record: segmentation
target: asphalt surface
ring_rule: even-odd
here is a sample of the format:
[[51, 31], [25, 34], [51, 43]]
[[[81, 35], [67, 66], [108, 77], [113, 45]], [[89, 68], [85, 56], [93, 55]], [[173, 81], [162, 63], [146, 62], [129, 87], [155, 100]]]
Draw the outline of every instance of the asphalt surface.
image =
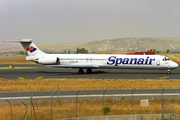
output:
[[[23, 79], [23, 78], [27, 79], [32, 78], [32, 79], [39, 78], [110, 78], [131, 79], [155, 79], [159, 78], [170, 79], [180, 79], [180, 68], [178, 68], [172, 71], [172, 74], [168, 74], [167, 75], [166, 70], [140, 70], [118, 69], [93, 69], [93, 70], [92, 74], [86, 74], [88, 73], [80, 74], [77, 73], [78, 69], [53, 68], [47, 67], [43, 67], [36, 65], [12, 65], [15, 67], [36, 67], [38, 68], [30, 69], [0, 69], [0, 79], [6, 78], [7, 79]], [[51, 95], [52, 95], [54, 91], [34, 91], [32, 92], [1, 92], [0, 95], [0, 102], [7, 102], [6, 99], [10, 101], [11, 102], [19, 102], [23, 101], [26, 102], [30, 102], [30, 99], [32, 95], [33, 97], [33, 101], [36, 100], [51, 100]], [[134, 99], [149, 98], [161, 98], [162, 96], [161, 91], [162, 93], [162, 89], [139, 89], [135, 90], [133, 95]], [[111, 99], [120, 99], [123, 97], [130, 99], [132, 98], [132, 89], [128, 89], [124, 90], [120, 89], [122, 90], [107, 90], [105, 94], [105, 99], [109, 97], [111, 97]], [[103, 94], [104, 90], [82, 90], [77, 95], [78, 99], [103, 99]], [[59, 91], [54, 93], [53, 99], [60, 99], [64, 101], [69, 100], [75, 100], [76, 98], [76, 93], [79, 91], [77, 90], [69, 91]], [[163, 92], [163, 96], [164, 98], [169, 97], [175, 97], [179, 98], [180, 94], [180, 89], [165, 89]], [[11, 65], [9, 65], [0, 65], [0, 67], [7, 67]]]
[[[115, 78], [126, 79], [156, 79], [160, 78], [169, 79], [180, 79], [180, 67], [178, 67], [177, 69], [170, 71], [173, 73], [169, 74], [168, 75], [166, 70], [147, 70], [123, 69], [93, 69], [91, 74], [87, 74], [86, 72], [86, 70], [84, 74], [78, 74], [78, 69], [74, 69], [68, 68], [70, 69], [62, 68], [57, 68], [45, 67], [41, 67], [37, 65], [12, 65], [15, 67], [36, 67], [38, 68], [30, 69], [0, 69], [0, 79], [4, 79], [2, 78], [9, 79], [14, 79], [23, 78], [27, 79], [44, 78], [100, 78], [104, 79], [109, 78], [117, 79]], [[0, 67], [7, 67], [11, 65], [9, 65], [0, 65]]]
[[180, 98], [180, 89], [139, 89], [111, 89], [107, 90], [79, 90], [59, 91], [41, 91], [23, 92], [1, 92], [0, 95], [0, 102], [8, 102], [5, 100], [9, 100], [11, 102], [19, 102], [23, 101], [26, 102], [30, 102], [32, 96], [32, 100], [35, 101], [39, 100], [46, 101], [50, 101], [53, 94], [53, 99], [59, 99], [63, 101], [71, 100], [75, 100], [76, 98], [76, 93], [78, 99], [103, 99], [103, 93], [105, 93], [104, 95], [105, 99], [109, 99], [109, 98], [117, 100], [119, 100], [123, 97], [128, 99], [132, 99], [132, 92], [133, 94], [133, 99], [148, 99], [161, 98], [163, 94], [163, 98], [172, 98], [170, 97], [176, 98]]

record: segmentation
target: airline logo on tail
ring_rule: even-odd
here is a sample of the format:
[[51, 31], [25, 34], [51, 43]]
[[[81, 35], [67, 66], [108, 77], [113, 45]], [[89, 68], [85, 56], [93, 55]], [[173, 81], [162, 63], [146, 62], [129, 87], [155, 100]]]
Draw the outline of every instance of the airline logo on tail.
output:
[[37, 50], [37, 48], [35, 48], [32, 46], [30, 46], [30, 47], [25, 50], [27, 50], [32, 53], [33, 52]]

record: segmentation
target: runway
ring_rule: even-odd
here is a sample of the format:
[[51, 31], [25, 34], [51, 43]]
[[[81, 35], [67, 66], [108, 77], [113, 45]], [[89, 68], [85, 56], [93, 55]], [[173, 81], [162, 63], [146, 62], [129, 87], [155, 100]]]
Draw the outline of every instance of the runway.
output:
[[[93, 69], [93, 71], [91, 74], [87, 74], [86, 72], [83, 74], [78, 74], [78, 69], [74, 69], [68, 68], [70, 69], [62, 68], [57, 68], [45, 67], [41, 67], [37, 65], [13, 65], [15, 68], [9, 69], [0, 69], [0, 79], [20, 79], [18, 78], [26, 79], [45, 78], [92, 78], [107, 79], [105, 78], [115, 79], [119, 78], [120, 79], [161, 79], [180, 79], [180, 67], [178, 67], [178, 68], [174, 70], [173, 69], [171, 74], [167, 74], [166, 72], [168, 71], [164, 70], [139, 70], [131, 69], [133, 70], [127, 69]], [[19, 69], [21, 68], [15, 69], [16, 68], [17, 67], [33, 67], [35, 68], [25, 69]], [[0, 68], [4, 67], [8, 67], [10, 65], [0, 65]]]
[[[23, 101], [25, 102], [29, 102], [31, 97], [33, 98], [33, 101], [42, 100], [51, 100], [52, 95], [54, 92], [53, 98], [56, 99], [60, 99], [64, 101], [71, 100], [75, 100], [76, 98], [76, 93], [79, 100], [80, 99], [103, 99], [103, 93], [105, 92], [104, 96], [106, 100], [107, 99], [110, 98], [112, 99], [119, 100], [123, 97], [127, 99], [131, 99], [132, 97], [132, 93], [133, 89], [107, 89], [109, 90], [104, 91], [106, 90], [74, 90], [56, 91], [40, 91], [22, 92], [1, 92], [0, 95], [0, 102], [8, 102], [5, 100], [8, 100], [14, 102], [19, 102]], [[162, 89], [135, 89], [133, 93], [133, 98], [136, 99], [148, 99], [161, 98], [163, 94], [163, 98], [171, 98], [171, 97], [175, 98], [179, 98], [180, 96], [180, 90], [178, 89], [164, 89], [162, 95]]]

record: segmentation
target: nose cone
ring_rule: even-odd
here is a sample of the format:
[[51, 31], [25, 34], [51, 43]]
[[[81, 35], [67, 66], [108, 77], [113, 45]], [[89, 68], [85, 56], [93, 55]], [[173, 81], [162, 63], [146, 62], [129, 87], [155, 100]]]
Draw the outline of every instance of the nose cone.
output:
[[176, 68], [179, 66], [177, 63], [173, 62], [171, 65], [171, 67], [175, 69]]

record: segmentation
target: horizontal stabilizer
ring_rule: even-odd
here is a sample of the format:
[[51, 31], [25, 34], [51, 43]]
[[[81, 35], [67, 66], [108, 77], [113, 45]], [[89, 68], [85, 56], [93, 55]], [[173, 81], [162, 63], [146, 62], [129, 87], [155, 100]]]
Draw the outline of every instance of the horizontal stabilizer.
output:
[[17, 43], [15, 42], [20, 43], [31, 43], [32, 41], [32, 39], [23, 39], [19, 40], [5, 40], [2, 42], [14, 42]]

